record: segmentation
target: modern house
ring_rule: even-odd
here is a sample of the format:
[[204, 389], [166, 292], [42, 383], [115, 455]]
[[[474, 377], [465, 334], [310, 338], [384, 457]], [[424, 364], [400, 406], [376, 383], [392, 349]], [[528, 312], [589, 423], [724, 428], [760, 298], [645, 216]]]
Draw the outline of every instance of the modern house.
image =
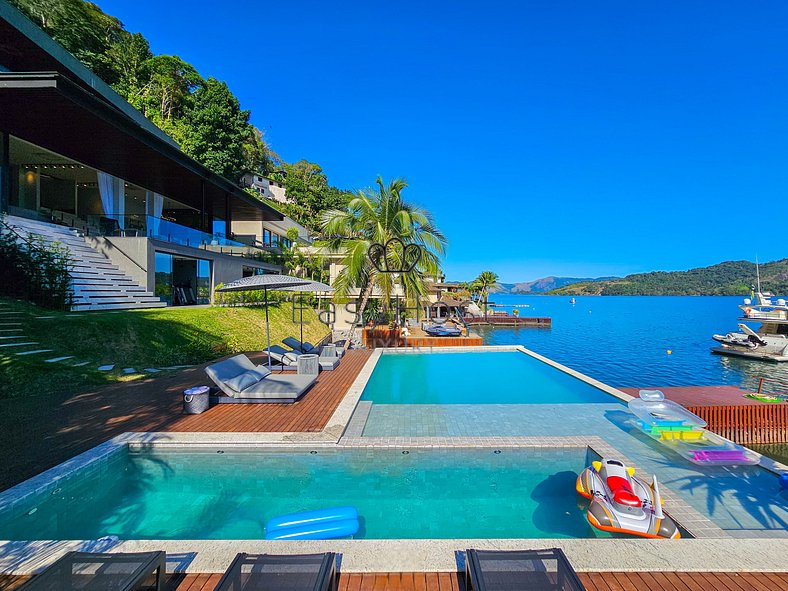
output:
[[257, 192], [265, 198], [273, 200], [283, 204], [289, 201], [286, 195], [286, 190], [284, 186], [281, 182], [265, 177], [259, 174], [251, 173], [245, 173], [242, 177], [240, 183], [242, 187], [249, 188]]
[[271, 253], [288, 244], [287, 229], [296, 226], [300, 241], [310, 242], [307, 231], [272, 207], [182, 153], [177, 144], [62, 47], [17, 10], [0, 0], [0, 212], [5, 214], [2, 231], [39, 235], [42, 240], [57, 241], [71, 249], [75, 264], [73, 275], [74, 309], [98, 309], [209, 303], [215, 286], [252, 274], [282, 272]]

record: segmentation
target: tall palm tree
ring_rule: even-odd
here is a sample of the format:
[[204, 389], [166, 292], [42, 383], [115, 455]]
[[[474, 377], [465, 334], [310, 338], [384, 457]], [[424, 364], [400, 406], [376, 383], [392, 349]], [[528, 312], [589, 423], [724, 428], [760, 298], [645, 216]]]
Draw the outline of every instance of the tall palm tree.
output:
[[489, 291], [498, 281], [498, 275], [491, 271], [484, 271], [472, 282], [472, 286], [479, 294], [479, 298], [484, 304], [485, 320], [487, 316], [487, 307]]
[[[377, 190], [361, 190], [350, 200], [346, 210], [330, 210], [322, 213], [321, 226], [325, 244], [330, 251], [344, 253], [344, 267], [338, 275], [333, 286], [338, 297], [346, 297], [351, 289], [360, 289], [360, 300], [357, 310], [357, 317], [361, 318], [376, 287], [381, 294], [383, 307], [387, 306], [396, 284], [402, 285], [407, 300], [414, 301], [428, 293], [425, 278], [440, 274], [440, 256], [445, 252], [446, 238], [436, 226], [431, 213], [403, 200], [401, 194], [408, 184], [402, 179], [393, 179], [387, 186], [379, 175], [376, 180]], [[394, 274], [381, 272], [373, 262], [369, 252], [373, 244], [383, 245], [395, 238], [401, 240], [405, 246], [416, 245], [421, 248], [421, 256], [413, 269], [406, 272]], [[385, 253], [385, 261], [405, 266], [407, 254], [397, 249]], [[352, 341], [355, 330], [355, 322], [350, 332], [348, 343]]]

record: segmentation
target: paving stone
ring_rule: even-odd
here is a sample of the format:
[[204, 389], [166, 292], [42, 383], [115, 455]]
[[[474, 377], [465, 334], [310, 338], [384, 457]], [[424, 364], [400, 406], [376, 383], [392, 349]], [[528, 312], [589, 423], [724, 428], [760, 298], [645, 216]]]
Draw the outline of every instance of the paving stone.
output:
[[21, 352], [16, 353], [17, 356], [31, 355], [36, 354], [52, 352], [54, 350], [48, 349], [39, 349], [37, 350], [33, 350]]
[[82, 367], [89, 364], [91, 362], [87, 361], [83, 361], [85, 362], [81, 362], [72, 364], [72, 367]]
[[109, 364], [111, 365], [103, 365], [98, 367], [97, 369], [100, 371], [111, 371], [113, 370], [115, 366], [114, 364]]
[[158, 373], [162, 370], [155, 368], [145, 368], [143, 371], [147, 373]]
[[134, 368], [126, 368], [122, 369], [122, 371], [123, 373], [128, 375], [138, 373], [136, 369]]
[[61, 357], [57, 357], [45, 360], [46, 363], [51, 363], [62, 362], [62, 361], [74, 358], [74, 356], [63, 356]]
[[18, 339], [25, 338], [25, 336], [23, 335], [15, 335], [13, 336], [0, 336], [0, 340]]
[[0, 344], [0, 347], [6, 348], [8, 347], [27, 346], [32, 345], [36, 345], [39, 343], [35, 342], [20, 342], [22, 343], [16, 342], [18, 343], [12, 343]]

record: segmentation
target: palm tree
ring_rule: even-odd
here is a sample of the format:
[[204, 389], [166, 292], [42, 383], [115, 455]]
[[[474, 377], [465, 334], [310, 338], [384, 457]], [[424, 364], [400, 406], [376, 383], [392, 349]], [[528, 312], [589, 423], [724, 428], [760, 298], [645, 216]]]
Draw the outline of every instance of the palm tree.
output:
[[498, 282], [498, 275], [491, 271], [483, 271], [472, 283], [473, 289], [478, 292], [479, 298], [484, 304], [485, 320], [487, 317], [487, 309], [488, 295], [491, 287], [492, 287]]
[[[379, 290], [384, 308], [388, 306], [395, 285], [399, 283], [403, 287], [406, 299], [412, 302], [429, 293], [425, 278], [438, 275], [440, 268], [440, 257], [444, 252], [446, 239], [440, 230], [436, 227], [430, 212], [403, 200], [400, 194], [407, 185], [403, 179], [394, 179], [386, 186], [380, 176], [376, 179], [377, 189], [360, 191], [350, 200], [346, 210], [330, 210], [323, 213], [321, 220], [324, 243], [330, 251], [344, 253], [344, 267], [338, 275], [333, 286], [338, 297], [346, 297], [351, 289], [360, 289], [360, 299], [356, 318], [363, 318], [364, 311], [375, 288]], [[393, 238], [400, 239], [405, 246], [416, 245], [421, 248], [421, 257], [411, 271], [396, 274], [382, 272], [374, 265], [368, 251], [373, 244], [384, 245]], [[406, 253], [395, 249], [385, 254], [386, 261], [405, 266]], [[355, 329], [355, 322], [351, 328], [348, 343], [352, 341]]]

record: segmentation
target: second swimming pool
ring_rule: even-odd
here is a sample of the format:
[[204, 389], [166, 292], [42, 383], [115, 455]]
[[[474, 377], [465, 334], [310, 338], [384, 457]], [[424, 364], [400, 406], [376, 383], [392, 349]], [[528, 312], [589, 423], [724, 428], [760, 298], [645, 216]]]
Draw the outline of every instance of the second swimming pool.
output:
[[361, 400], [382, 404], [501, 404], [612, 403], [618, 400], [597, 388], [523, 352], [517, 351], [493, 352], [427, 353], [411, 353], [405, 354], [386, 352], [381, 355], [365, 388]]
[[101, 469], [78, 469], [49, 494], [45, 492], [0, 513], [0, 539], [20, 540], [61, 539], [93, 539], [109, 535], [127, 539], [263, 539], [267, 520], [282, 514], [350, 505], [357, 508], [363, 525], [356, 539], [411, 538], [527, 538], [608, 537], [587, 524], [585, 505], [575, 491], [576, 476], [596, 457], [586, 448], [514, 449], [405, 449], [224, 452], [219, 450], [196, 453], [168, 451], [159, 453], [118, 451]]

